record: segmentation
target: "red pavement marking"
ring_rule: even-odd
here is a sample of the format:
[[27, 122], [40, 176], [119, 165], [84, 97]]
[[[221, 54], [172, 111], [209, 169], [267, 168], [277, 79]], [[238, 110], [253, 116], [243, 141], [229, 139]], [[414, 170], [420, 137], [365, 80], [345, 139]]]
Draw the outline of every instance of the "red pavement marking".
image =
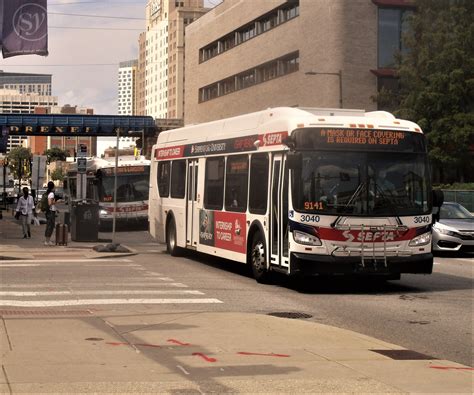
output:
[[244, 355], [249, 355], [264, 356], [281, 357], [290, 357], [290, 355], [282, 354], [277, 354], [271, 353], [267, 354], [263, 353], [259, 353], [243, 352], [237, 352], [237, 354]]
[[210, 362], [216, 362], [217, 360], [217, 359], [210, 357], [207, 356], [201, 353], [195, 353], [191, 354], [194, 356], [198, 356], [204, 359], [205, 361]]
[[171, 343], [178, 344], [176, 345], [188, 346], [191, 344], [189, 343], [184, 343], [179, 341], [175, 339], [168, 339], [167, 341]]
[[124, 345], [128, 345], [127, 343], [119, 342], [106, 342], [106, 344], [114, 346]]
[[465, 370], [474, 371], [474, 368], [468, 367], [457, 367], [439, 366], [429, 366], [430, 368], [442, 370]]
[[106, 342], [106, 344], [114, 346], [127, 345], [127, 346], [130, 345], [136, 346], [151, 347], [160, 348], [162, 347], [158, 345], [148, 344], [132, 344], [121, 342]]

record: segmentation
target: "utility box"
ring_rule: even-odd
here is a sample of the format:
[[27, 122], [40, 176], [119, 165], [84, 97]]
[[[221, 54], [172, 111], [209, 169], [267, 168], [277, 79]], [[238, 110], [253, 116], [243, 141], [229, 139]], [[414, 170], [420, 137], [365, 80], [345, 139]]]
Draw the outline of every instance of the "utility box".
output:
[[99, 220], [99, 206], [98, 202], [91, 199], [84, 199], [82, 200], [75, 200], [71, 202], [70, 220], [71, 224], [70, 232], [71, 232], [71, 241], [88, 242], [98, 242]]

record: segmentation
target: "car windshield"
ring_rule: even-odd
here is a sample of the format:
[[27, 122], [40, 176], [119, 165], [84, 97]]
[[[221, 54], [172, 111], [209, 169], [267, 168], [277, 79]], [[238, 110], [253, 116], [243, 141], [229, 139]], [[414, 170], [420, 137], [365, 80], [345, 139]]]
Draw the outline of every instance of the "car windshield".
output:
[[459, 204], [455, 203], [450, 203], [448, 204], [443, 204], [440, 209], [440, 219], [473, 219], [474, 217], [466, 208]]
[[297, 211], [306, 212], [317, 212], [321, 214], [335, 215], [346, 214], [364, 216], [378, 216], [391, 215], [402, 216], [426, 214], [431, 212], [430, 186], [426, 154], [401, 153], [318, 151], [302, 151], [302, 167], [292, 171], [293, 206]]

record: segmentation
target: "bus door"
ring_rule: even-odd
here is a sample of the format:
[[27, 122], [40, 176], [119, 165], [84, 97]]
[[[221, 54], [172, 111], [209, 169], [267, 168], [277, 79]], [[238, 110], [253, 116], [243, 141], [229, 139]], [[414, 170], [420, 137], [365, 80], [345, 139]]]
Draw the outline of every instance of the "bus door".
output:
[[288, 254], [288, 170], [282, 154], [273, 155], [271, 193], [270, 232], [270, 263], [276, 265], [288, 267], [289, 263]]
[[197, 204], [198, 160], [189, 160], [188, 165], [187, 178], [188, 182], [187, 189], [187, 207], [186, 214], [187, 212], [186, 225], [186, 234], [187, 246], [197, 247], [198, 237], [199, 210]]

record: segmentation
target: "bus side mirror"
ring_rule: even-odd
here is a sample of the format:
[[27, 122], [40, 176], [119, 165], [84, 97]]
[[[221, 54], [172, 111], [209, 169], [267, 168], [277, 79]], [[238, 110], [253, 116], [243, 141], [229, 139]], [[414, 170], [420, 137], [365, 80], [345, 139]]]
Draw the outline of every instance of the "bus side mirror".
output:
[[287, 164], [289, 169], [294, 170], [301, 170], [303, 162], [301, 153], [289, 152], [287, 156]]

